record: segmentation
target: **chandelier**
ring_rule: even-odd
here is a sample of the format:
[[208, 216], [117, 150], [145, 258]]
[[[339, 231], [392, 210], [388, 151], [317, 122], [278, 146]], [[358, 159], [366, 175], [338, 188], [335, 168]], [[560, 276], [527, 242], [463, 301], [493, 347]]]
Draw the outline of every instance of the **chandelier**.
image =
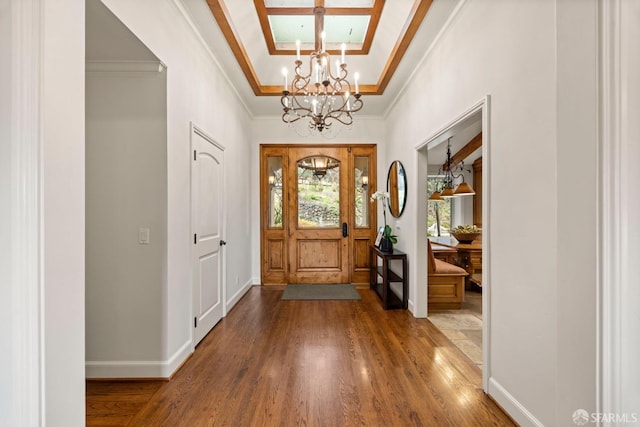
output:
[[[442, 179], [442, 186], [439, 190], [438, 187], [431, 195], [428, 200], [433, 201], [443, 201], [446, 199], [457, 196], [475, 195], [475, 192], [471, 186], [464, 181], [463, 171], [465, 170], [463, 161], [462, 160], [458, 166], [452, 165], [451, 152], [451, 146], [450, 142], [451, 138], [447, 139], [447, 158], [444, 166], [444, 176]], [[454, 189], [455, 181], [461, 179], [463, 181]], [[437, 174], [442, 176], [442, 169], [440, 169]], [[469, 169], [467, 172], [471, 172]]]
[[359, 73], [354, 74], [355, 87], [347, 80], [348, 74], [345, 58], [346, 44], [341, 44], [341, 58], [332, 64], [330, 55], [325, 48], [325, 31], [321, 35], [321, 45], [320, 50], [310, 53], [308, 72], [302, 70], [302, 62], [300, 54], [300, 41], [296, 40], [296, 49], [297, 59], [295, 60], [294, 75], [289, 86], [288, 77], [288, 70], [283, 67], [284, 87], [281, 102], [284, 111], [282, 117], [283, 122], [290, 124], [302, 119], [309, 118], [309, 128], [321, 132], [325, 129], [329, 129], [334, 121], [347, 125], [351, 125], [353, 121], [352, 114], [360, 110], [363, 105], [358, 83]]

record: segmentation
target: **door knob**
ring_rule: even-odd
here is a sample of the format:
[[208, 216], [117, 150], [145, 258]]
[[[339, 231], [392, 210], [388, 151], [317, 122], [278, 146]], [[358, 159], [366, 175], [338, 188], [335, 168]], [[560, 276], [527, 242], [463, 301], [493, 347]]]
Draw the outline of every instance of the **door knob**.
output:
[[227, 244], [227, 242], [223, 240], [220, 240], [220, 246], [223, 246]]

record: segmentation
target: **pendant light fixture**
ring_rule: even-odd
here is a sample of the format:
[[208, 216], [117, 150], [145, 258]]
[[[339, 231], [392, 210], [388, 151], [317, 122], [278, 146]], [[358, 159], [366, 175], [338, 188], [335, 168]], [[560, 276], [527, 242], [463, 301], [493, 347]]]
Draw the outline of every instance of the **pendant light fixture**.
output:
[[[457, 196], [475, 195], [475, 191], [473, 189], [464, 179], [464, 163], [462, 160], [458, 166], [452, 164], [451, 148], [450, 137], [447, 141], [447, 153], [446, 166], [442, 180], [442, 189], [434, 191], [429, 198], [430, 201], [442, 201]], [[455, 181], [460, 180], [462, 181], [456, 186]], [[443, 171], [439, 170], [438, 175], [442, 175]]]

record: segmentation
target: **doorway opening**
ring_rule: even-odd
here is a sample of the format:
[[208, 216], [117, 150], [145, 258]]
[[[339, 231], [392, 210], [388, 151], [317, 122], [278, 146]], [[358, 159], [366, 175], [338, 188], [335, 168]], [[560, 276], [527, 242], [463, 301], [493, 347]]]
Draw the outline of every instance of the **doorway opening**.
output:
[[[488, 258], [490, 254], [488, 188], [489, 118], [489, 95], [417, 147], [419, 165], [419, 183], [418, 248], [418, 256], [423, 256], [428, 261], [418, 267], [418, 277], [425, 278], [419, 283], [427, 283], [427, 317], [437, 327], [472, 361], [483, 371], [483, 389], [488, 389], [489, 367], [490, 313], [489, 309], [490, 293], [490, 275]], [[447, 198], [438, 202], [428, 200], [435, 190], [440, 189], [448, 157], [447, 150], [449, 143], [452, 157], [459, 168], [457, 173], [462, 174], [466, 182], [471, 184], [476, 195]], [[453, 227], [477, 225], [482, 234], [469, 243], [458, 241], [452, 234]], [[448, 267], [460, 276], [454, 284], [443, 285], [439, 272], [428, 267], [430, 261], [438, 263], [439, 267]]]
[[167, 68], [100, 0], [87, 0], [86, 5], [86, 111], [85, 123], [86, 183], [85, 309], [86, 333], [85, 350], [87, 378], [168, 377], [176, 367], [156, 361], [164, 360], [166, 312], [167, 262], [168, 229], [167, 206], [168, 195], [167, 178]]
[[376, 226], [376, 210], [369, 207], [370, 188], [376, 188], [376, 145], [349, 146], [345, 145], [262, 145], [260, 181], [261, 205], [261, 284], [314, 283], [340, 283], [369, 284], [369, 247], [375, 238]]

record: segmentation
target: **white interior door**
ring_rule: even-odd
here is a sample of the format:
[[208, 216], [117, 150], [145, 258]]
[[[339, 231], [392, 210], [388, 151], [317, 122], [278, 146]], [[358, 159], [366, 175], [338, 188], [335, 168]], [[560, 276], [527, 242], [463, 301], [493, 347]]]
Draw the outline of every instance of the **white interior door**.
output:
[[192, 145], [193, 149], [192, 166], [192, 177], [193, 251], [194, 333], [194, 346], [199, 343], [222, 317], [223, 311], [222, 281], [223, 275], [222, 249], [224, 244], [223, 235], [223, 151], [209, 138], [194, 128], [192, 132]]

